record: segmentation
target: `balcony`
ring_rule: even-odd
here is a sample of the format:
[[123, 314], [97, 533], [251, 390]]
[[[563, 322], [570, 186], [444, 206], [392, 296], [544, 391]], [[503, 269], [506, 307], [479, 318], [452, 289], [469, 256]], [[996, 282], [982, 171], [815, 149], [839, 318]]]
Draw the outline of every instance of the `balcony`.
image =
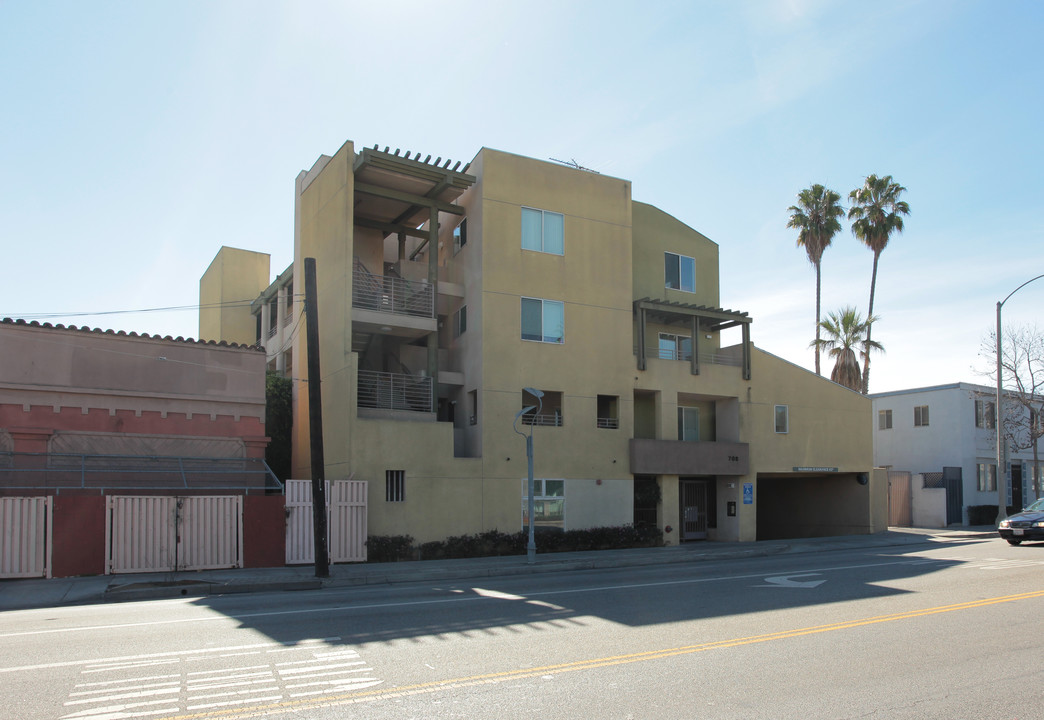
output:
[[423, 376], [360, 370], [358, 374], [358, 383], [357, 402], [359, 408], [386, 410], [396, 410], [420, 413], [432, 413], [432, 378]]
[[[692, 362], [692, 349], [680, 348], [662, 347], [654, 345], [647, 345], [645, 351], [645, 357], [674, 361]], [[721, 353], [699, 352], [699, 360], [700, 364], [709, 364], [738, 367], [743, 367], [743, 358], [730, 354]], [[639, 355], [637, 346], [634, 350], [634, 355]]]
[[668, 440], [630, 439], [630, 470], [633, 474], [652, 475], [743, 475], [749, 474], [749, 445], [745, 443], [725, 442], [692, 442]]
[[390, 276], [378, 276], [371, 273], [357, 261], [353, 274], [353, 307], [383, 313], [421, 318], [434, 318], [434, 287], [428, 283], [407, 281], [401, 278]]

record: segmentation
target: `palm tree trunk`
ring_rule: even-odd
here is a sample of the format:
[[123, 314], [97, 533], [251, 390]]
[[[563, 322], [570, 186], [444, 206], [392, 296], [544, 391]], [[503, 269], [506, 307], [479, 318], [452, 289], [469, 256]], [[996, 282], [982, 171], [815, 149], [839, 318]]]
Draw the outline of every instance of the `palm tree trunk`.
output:
[[[872, 330], [872, 322], [867, 327], [866, 339], [867, 347], [867, 351], [864, 357], [864, 362], [862, 384], [862, 394], [868, 395], [870, 357], [869, 346]], [[876, 280], [880, 251], [875, 251], [874, 255], [868, 312], [867, 319], [873, 318], [873, 310], [875, 294]]]
[[815, 371], [817, 376], [821, 375], [820, 350], [820, 328], [821, 306], [821, 280], [820, 263], [815, 263], [816, 275], [816, 299], [815, 354]]

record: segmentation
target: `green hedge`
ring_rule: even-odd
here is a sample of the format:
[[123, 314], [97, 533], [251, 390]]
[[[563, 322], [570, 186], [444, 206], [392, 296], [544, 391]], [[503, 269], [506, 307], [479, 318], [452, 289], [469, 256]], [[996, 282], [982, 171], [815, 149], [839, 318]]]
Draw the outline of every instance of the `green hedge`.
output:
[[[995, 525], [998, 512], [998, 506], [995, 504], [991, 505], [984, 505], [968, 506], [968, 526]], [[1010, 506], [1006, 508], [1006, 514], [1010, 515], [1018, 511], [1016, 508]]]
[[[367, 540], [368, 562], [393, 562], [407, 560], [426, 560], [514, 555], [525, 555], [529, 536], [526, 531], [510, 534], [491, 529], [482, 533], [449, 537], [444, 540], [414, 545], [414, 539], [410, 535], [387, 536], [369, 536]], [[539, 553], [546, 553], [664, 546], [663, 533], [659, 528], [624, 526], [563, 531], [539, 530], [537, 534], [537, 548]]]

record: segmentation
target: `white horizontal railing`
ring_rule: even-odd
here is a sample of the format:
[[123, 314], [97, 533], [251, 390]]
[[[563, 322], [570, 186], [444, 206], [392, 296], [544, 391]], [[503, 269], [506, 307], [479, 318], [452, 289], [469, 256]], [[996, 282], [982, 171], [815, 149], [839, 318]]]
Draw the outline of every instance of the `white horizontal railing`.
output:
[[374, 311], [428, 318], [434, 317], [434, 287], [427, 283], [415, 283], [396, 277], [375, 275], [358, 265], [353, 273], [353, 306]]
[[[648, 358], [687, 362], [691, 361], [692, 354], [691, 350], [661, 348], [657, 346], [649, 346], [646, 350], [646, 357]], [[700, 363], [712, 364], [737, 367], [742, 366], [742, 359], [728, 355], [716, 353], [702, 352], [698, 355]], [[637, 347], [633, 352], [637, 356]]]
[[359, 407], [366, 408], [401, 410], [430, 413], [432, 409], [432, 382], [430, 377], [361, 370], [358, 373], [358, 386], [357, 401]]
[[563, 425], [563, 419], [561, 413], [547, 414], [542, 414], [536, 415], [529, 413], [522, 415], [522, 425], [547, 426], [553, 426], [557, 427]]

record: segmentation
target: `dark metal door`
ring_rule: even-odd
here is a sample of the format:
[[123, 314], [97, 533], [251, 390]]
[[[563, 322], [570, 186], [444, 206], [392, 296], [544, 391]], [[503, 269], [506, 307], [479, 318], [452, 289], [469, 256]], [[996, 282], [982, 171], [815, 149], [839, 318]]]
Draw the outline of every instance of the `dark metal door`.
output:
[[946, 521], [948, 525], [963, 523], [963, 483], [961, 467], [943, 467], [943, 482], [946, 489]]
[[703, 480], [682, 480], [680, 485], [681, 497], [681, 540], [707, 539], [708, 517], [707, 511], [708, 503], [708, 482]]

